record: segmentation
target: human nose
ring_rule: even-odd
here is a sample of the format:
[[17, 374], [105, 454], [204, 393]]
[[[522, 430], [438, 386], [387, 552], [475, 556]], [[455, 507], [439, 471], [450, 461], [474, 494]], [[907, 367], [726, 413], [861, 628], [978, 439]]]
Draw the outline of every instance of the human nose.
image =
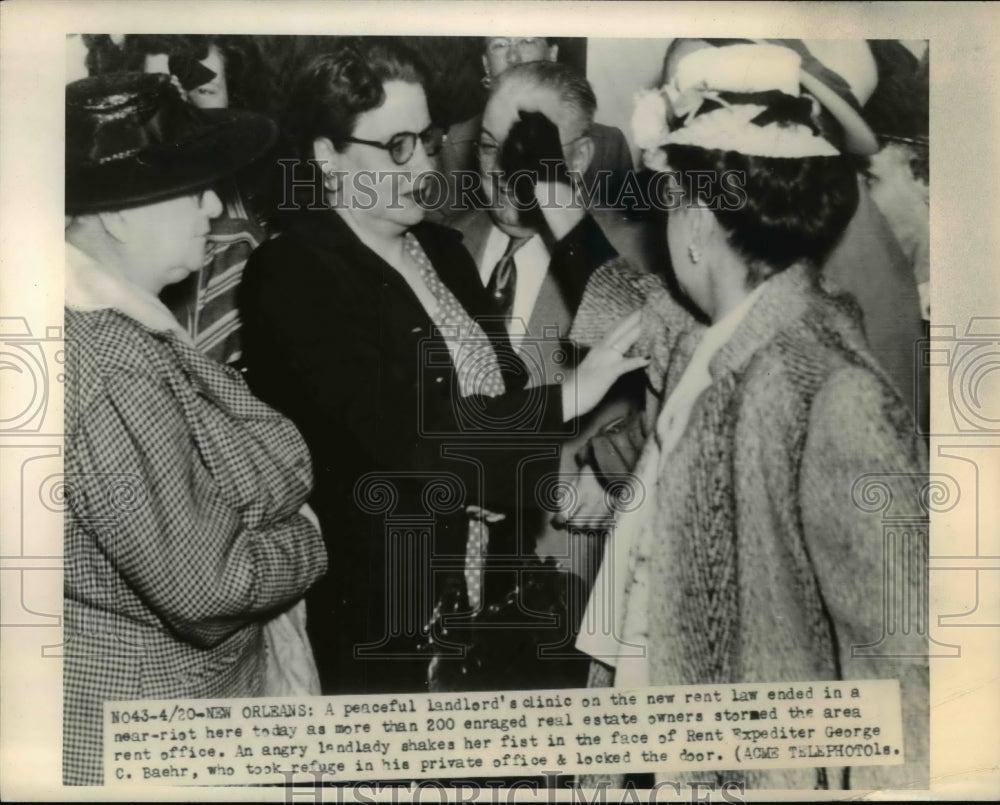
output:
[[213, 219], [221, 215], [223, 211], [223, 206], [221, 200], [214, 190], [206, 190], [201, 197], [200, 206], [202, 211], [209, 219]]
[[417, 175], [432, 168], [432, 161], [421, 139], [417, 138], [414, 148], [414, 152], [408, 166], [413, 174]]

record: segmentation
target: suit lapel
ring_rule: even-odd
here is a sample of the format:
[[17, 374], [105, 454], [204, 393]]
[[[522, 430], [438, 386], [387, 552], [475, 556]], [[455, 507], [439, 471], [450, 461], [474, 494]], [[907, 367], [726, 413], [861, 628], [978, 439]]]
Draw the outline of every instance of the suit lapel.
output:
[[540, 287], [528, 324], [528, 335], [535, 338], [545, 338], [547, 330], [551, 334], [551, 328], [556, 327], [559, 338], [565, 338], [568, 334], [572, 322], [572, 318], [557, 282], [553, 278], [551, 273], [547, 272]]
[[473, 217], [466, 234], [466, 245], [477, 266], [481, 266], [489, 236], [492, 230], [492, 222], [488, 212], [480, 210]]

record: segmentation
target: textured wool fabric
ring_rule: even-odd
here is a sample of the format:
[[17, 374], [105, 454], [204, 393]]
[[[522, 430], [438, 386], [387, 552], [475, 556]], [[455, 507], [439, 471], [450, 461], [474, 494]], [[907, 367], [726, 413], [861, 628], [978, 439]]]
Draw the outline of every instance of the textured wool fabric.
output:
[[66, 308], [66, 450], [64, 735], [64, 783], [102, 783], [102, 707], [105, 700], [255, 696], [261, 694], [265, 677], [262, 625], [283, 607], [300, 597], [326, 569], [326, 551], [317, 529], [300, 511], [311, 489], [312, 475], [307, 447], [291, 422], [252, 396], [237, 371], [218, 365], [171, 332], [152, 330], [112, 307], [86, 311]]
[[[894, 505], [918, 518], [927, 515], [919, 500], [927, 481], [927, 457], [906, 409], [866, 346], [853, 303], [826, 294], [806, 268], [794, 267], [774, 277], [732, 337], [709, 364], [713, 382], [696, 404], [685, 432], [657, 480], [653, 511], [655, 540], [649, 555], [648, 655], [651, 684], [679, 684], [840, 679], [898, 679], [901, 684], [906, 763], [896, 766], [719, 772], [719, 780], [743, 780], [749, 788], [925, 788], [928, 780], [928, 679], [925, 634], [887, 640], [883, 600], [889, 594], [895, 606], [921, 605], [926, 594], [926, 527], [892, 546], [880, 511], [865, 510], [851, 495], [866, 474], [891, 479]], [[659, 287], [629, 273], [621, 262], [599, 269], [588, 288], [574, 329], [592, 340], [621, 315], [645, 292], [643, 347], [654, 357], [648, 371], [653, 390], [646, 412], [652, 418], [679, 379], [700, 327]], [[904, 569], [897, 588], [882, 590], [885, 561]], [[670, 779], [711, 779], [713, 774], [694, 774]]]

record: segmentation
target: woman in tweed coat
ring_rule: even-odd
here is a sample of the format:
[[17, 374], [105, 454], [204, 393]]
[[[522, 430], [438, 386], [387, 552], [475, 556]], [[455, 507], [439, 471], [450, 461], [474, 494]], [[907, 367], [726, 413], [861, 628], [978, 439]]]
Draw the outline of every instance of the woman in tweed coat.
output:
[[[919, 501], [926, 482], [926, 455], [906, 408], [868, 348], [853, 300], [826, 294], [816, 268], [843, 232], [858, 202], [854, 174], [834, 146], [811, 127], [811, 103], [783, 88], [798, 85], [798, 58], [791, 50], [769, 45], [745, 45], [695, 51], [679, 64], [667, 108], [691, 111], [683, 123], [647, 139], [647, 161], [670, 173], [674, 202], [666, 231], [678, 284], [711, 322], [699, 324], [661, 286], [615, 262], [598, 269], [587, 290], [573, 332], [586, 343], [600, 337], [605, 322], [644, 300], [644, 346], [653, 357], [648, 371], [651, 391], [643, 432], [648, 434], [634, 470], [638, 505], [618, 517], [594, 595], [609, 594], [611, 621], [577, 642], [597, 660], [593, 682], [631, 688], [652, 685], [869, 679], [897, 679], [901, 686], [905, 761], [904, 765], [717, 771], [721, 781], [741, 781], [752, 788], [926, 788], [928, 681], [926, 637], [888, 620], [887, 610], [920, 619], [926, 608], [926, 528], [890, 536], [870, 493], [886, 491], [895, 514], [927, 516]], [[712, 773], [668, 774], [671, 780], [708, 779]], [[597, 443], [592, 456], [614, 455], [606, 444]], [[883, 590], [883, 574], [895, 573], [893, 587]], [[599, 438], [623, 444], [624, 431]], [[590, 623], [596, 622], [600, 601], [592, 599]], [[784, 74], [790, 82], [769, 83]]]
[[202, 355], [156, 294], [202, 266], [209, 220], [221, 212], [219, 197], [206, 186], [260, 154], [273, 139], [273, 125], [248, 113], [202, 112], [182, 102], [167, 76], [124, 74], [80, 80], [67, 87], [66, 368], [65, 396], [67, 509], [65, 523], [64, 781], [68, 784], [101, 784], [103, 702], [110, 700], [245, 697], [272, 692], [264, 625], [296, 603], [326, 568], [326, 555], [314, 517], [304, 506], [313, 482], [308, 450], [293, 424], [252, 396], [238, 373]]

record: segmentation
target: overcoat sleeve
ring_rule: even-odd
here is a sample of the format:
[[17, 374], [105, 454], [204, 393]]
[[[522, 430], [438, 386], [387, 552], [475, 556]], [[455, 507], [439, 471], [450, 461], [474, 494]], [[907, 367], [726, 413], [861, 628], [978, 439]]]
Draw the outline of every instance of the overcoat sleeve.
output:
[[76, 471], [72, 472], [69, 499], [76, 521], [113, 569], [163, 622], [183, 640], [202, 648], [216, 645], [248, 622], [264, 619], [301, 595], [326, 571], [326, 552], [316, 527], [298, 511], [309, 489], [303, 482], [301, 494], [250, 528], [239, 511], [225, 500], [218, 482], [206, 467], [177, 398], [160, 378], [137, 372], [115, 374], [107, 380], [106, 393], [90, 406], [72, 432], [70, 450]]
[[900, 766], [861, 766], [852, 768], [851, 786], [857, 788], [901, 788], [926, 782], [928, 750], [928, 708], [927, 611], [928, 531], [921, 495], [927, 493], [927, 458], [922, 442], [915, 438], [895, 394], [872, 373], [856, 366], [836, 371], [815, 396], [802, 460], [800, 501], [803, 531], [820, 591], [838, 643], [842, 679], [896, 679], [900, 680], [906, 765]]

